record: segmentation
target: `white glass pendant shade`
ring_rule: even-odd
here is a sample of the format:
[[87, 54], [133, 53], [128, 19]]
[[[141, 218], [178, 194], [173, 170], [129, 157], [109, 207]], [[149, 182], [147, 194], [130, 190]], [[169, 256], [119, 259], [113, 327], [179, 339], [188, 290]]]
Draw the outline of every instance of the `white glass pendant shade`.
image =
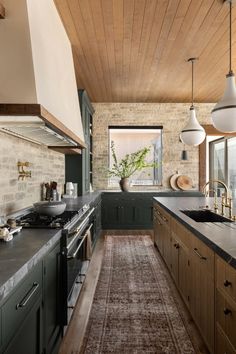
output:
[[204, 141], [205, 137], [205, 132], [204, 128], [200, 125], [196, 117], [196, 113], [194, 108], [192, 105], [190, 108], [190, 118], [187, 124], [183, 129], [180, 134], [180, 138], [183, 143], [187, 145], [194, 146], [196, 146], [200, 144]]
[[212, 122], [215, 128], [220, 131], [229, 133], [236, 132], [236, 97], [235, 78], [233, 73], [231, 73], [226, 76], [226, 88], [224, 94], [222, 98], [215, 106], [211, 113], [212, 115]]

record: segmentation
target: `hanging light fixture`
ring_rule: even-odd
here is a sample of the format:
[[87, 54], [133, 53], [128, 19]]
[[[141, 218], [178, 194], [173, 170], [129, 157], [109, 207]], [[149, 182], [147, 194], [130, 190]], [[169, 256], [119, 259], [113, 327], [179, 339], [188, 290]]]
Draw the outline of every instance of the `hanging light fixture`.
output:
[[182, 131], [181, 130], [180, 137], [182, 142], [187, 145], [196, 146], [200, 144], [204, 141], [205, 137], [205, 132], [204, 128], [200, 125], [196, 117], [195, 106], [194, 108], [193, 101], [193, 89], [194, 85], [193, 84], [194, 79], [193, 81], [194, 75], [193, 77], [194, 69], [194, 61], [198, 59], [196, 58], [189, 58], [188, 61], [192, 63], [192, 103], [190, 109], [190, 116], [189, 120], [187, 124]]
[[215, 128], [220, 131], [225, 132], [231, 133], [236, 131], [236, 94], [235, 81], [234, 74], [232, 70], [232, 0], [224, 0], [229, 2], [230, 9], [229, 14], [229, 19], [230, 23], [229, 30], [229, 72], [226, 76], [226, 88], [224, 94], [222, 98], [215, 106], [211, 113], [212, 115], [212, 122]]

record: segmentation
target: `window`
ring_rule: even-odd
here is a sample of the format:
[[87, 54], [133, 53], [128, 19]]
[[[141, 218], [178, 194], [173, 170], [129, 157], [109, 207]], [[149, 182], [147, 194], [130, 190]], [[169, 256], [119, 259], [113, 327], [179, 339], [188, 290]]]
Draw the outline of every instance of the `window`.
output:
[[[122, 159], [126, 154], [130, 154], [145, 147], [150, 147], [150, 151], [146, 159], [148, 163], [156, 162], [156, 167], [146, 168], [133, 174], [130, 178], [131, 185], [161, 185], [162, 181], [162, 126], [143, 127], [139, 126], [132, 127], [128, 126], [109, 126], [109, 146], [111, 146], [111, 142], [114, 141], [115, 149], [118, 160]], [[116, 187], [119, 180], [119, 177], [109, 177], [109, 187]], [[109, 160], [109, 168], [111, 168], [113, 163], [113, 159], [111, 155], [111, 151], [110, 149]]]
[[[232, 192], [233, 199], [236, 197], [236, 137], [230, 138], [221, 138], [213, 141], [209, 143], [210, 153], [210, 179], [218, 179], [224, 181], [229, 187]], [[218, 187], [219, 191], [221, 188], [219, 185]]]

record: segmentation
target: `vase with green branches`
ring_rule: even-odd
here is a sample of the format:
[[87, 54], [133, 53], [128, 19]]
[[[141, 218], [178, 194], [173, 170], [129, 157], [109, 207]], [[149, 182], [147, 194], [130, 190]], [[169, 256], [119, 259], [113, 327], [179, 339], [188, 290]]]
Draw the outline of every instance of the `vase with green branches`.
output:
[[113, 164], [111, 168], [108, 172], [109, 177], [115, 176], [121, 178], [119, 183], [122, 191], [128, 191], [129, 185], [129, 177], [135, 173], [135, 172], [140, 171], [146, 168], [157, 167], [155, 162], [150, 163], [146, 161], [147, 156], [151, 149], [151, 147], [145, 147], [134, 152], [126, 155], [118, 162], [117, 156], [115, 150], [115, 145], [113, 140], [111, 143], [111, 153], [113, 160]]

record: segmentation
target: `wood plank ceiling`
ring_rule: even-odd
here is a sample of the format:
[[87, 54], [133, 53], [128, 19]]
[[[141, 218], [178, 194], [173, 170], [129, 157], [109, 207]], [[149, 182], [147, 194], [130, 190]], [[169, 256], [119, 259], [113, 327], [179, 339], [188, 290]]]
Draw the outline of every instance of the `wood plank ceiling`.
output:
[[[195, 66], [195, 102], [216, 102], [223, 94], [225, 83], [225, 75], [228, 71], [228, 65], [229, 5], [220, 0], [54, 0], [72, 44], [78, 87], [85, 88], [93, 102], [189, 102], [191, 98], [191, 64], [185, 61], [190, 57], [200, 57]], [[233, 67], [236, 71], [236, 11], [236, 5], [233, 9]]]

